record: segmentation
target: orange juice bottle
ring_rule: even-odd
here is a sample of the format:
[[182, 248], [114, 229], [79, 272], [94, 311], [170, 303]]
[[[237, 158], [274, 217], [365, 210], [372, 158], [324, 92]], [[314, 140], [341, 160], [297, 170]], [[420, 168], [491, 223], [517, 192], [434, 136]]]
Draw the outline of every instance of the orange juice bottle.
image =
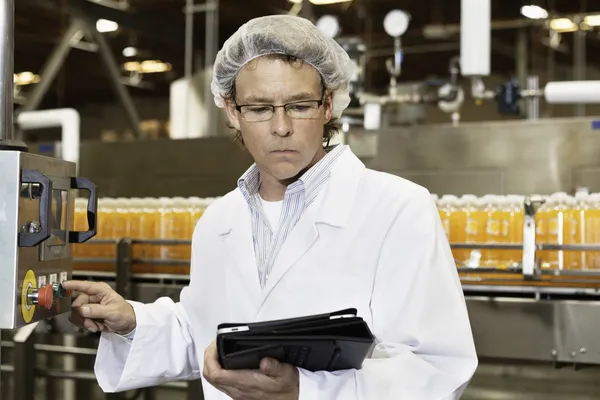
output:
[[[586, 243], [597, 245], [600, 245], [600, 194], [594, 193], [588, 197], [588, 212], [586, 216], [586, 222], [585, 237]], [[600, 252], [594, 251], [592, 252], [587, 252], [586, 255], [587, 268], [596, 270], [600, 269]]]
[[[568, 195], [563, 192], [559, 192], [552, 195], [549, 202], [548, 227], [547, 239], [548, 243], [561, 245], [565, 243], [565, 239], [568, 235], [566, 233], [566, 225], [569, 225], [566, 218], [567, 214], [567, 203]], [[558, 251], [551, 251], [549, 255], [550, 268], [561, 270], [565, 269], [565, 253], [563, 249]]]
[[[551, 197], [544, 197], [544, 202], [538, 209], [535, 216], [536, 230], [536, 243], [541, 244], [548, 244], [548, 233], [550, 210], [553, 207]], [[537, 252], [537, 257], [540, 259], [541, 267], [545, 269], [550, 268], [550, 251], [544, 250]]]
[[[163, 197], [159, 199], [159, 206], [158, 210], [159, 216], [159, 220], [157, 226], [157, 238], [163, 240], [170, 240], [175, 239], [174, 234], [174, 227], [173, 200], [169, 198]], [[160, 260], [168, 260], [172, 250], [172, 246], [167, 244], [158, 246]]]
[[[143, 211], [143, 200], [138, 198], [133, 198], [129, 200], [127, 210], [127, 218], [128, 222], [127, 237], [134, 240], [142, 238], [142, 226], [141, 226]], [[134, 243], [132, 251], [134, 259], [139, 259], [144, 258], [142, 245]]]
[[[576, 227], [576, 231], [575, 244], [579, 244], [584, 245], [588, 243], [587, 230], [587, 226], [589, 215], [589, 195], [584, 192], [578, 192], [575, 197], [576, 207], [575, 211]], [[576, 257], [579, 263], [579, 268], [583, 270], [588, 269], [588, 260], [589, 254], [584, 251], [580, 251]]]
[[112, 239], [118, 240], [129, 237], [129, 199], [125, 198], [117, 198], [114, 203], [113, 218], [113, 222]]
[[[161, 239], [161, 233], [160, 226], [161, 222], [160, 201], [154, 198], [144, 198], [144, 210], [141, 230], [143, 231], [144, 239], [153, 240]], [[162, 245], [152, 244], [147, 244], [142, 247], [143, 251], [144, 257], [151, 260], [156, 260], [160, 259]]]
[[453, 214], [456, 210], [456, 205], [457, 197], [452, 195], [444, 195], [439, 201], [439, 206], [438, 208], [442, 225], [447, 237], [449, 241], [452, 241], [453, 236], [452, 227], [452, 218]]
[[[493, 195], [487, 195], [481, 198], [482, 210], [485, 215], [482, 219], [485, 227], [481, 240], [484, 243], [501, 243], [502, 222], [500, 212], [497, 201], [497, 196]], [[499, 263], [499, 251], [495, 249], [484, 249], [481, 251], [482, 259], [482, 265], [490, 267], [496, 267]]]
[[[507, 198], [507, 209], [509, 212], [509, 219], [508, 223], [509, 227], [509, 237], [507, 241], [512, 244], [516, 244], [523, 245], [524, 214], [524, 206], [525, 196], [513, 195], [509, 195]], [[511, 250], [507, 252], [507, 262], [509, 267], [517, 267], [522, 261], [522, 250]]]
[[[563, 233], [563, 243], [567, 245], [580, 244], [582, 240], [580, 232], [581, 226], [581, 217], [578, 202], [574, 197], [570, 196], [565, 197], [564, 223], [565, 225]], [[582, 266], [582, 256], [584, 256], [583, 252], [577, 251], [565, 251], [564, 254], [565, 269], [572, 270], [581, 270]]]
[[[452, 243], [466, 243], [466, 227], [467, 209], [462, 198], [455, 200], [454, 207], [454, 211], [452, 212], [451, 219], [450, 234], [451, 232], [450, 241]], [[457, 266], [462, 267], [468, 256], [469, 251], [464, 249], [451, 249]]]
[[[173, 206], [173, 222], [172, 233], [173, 239], [180, 240], [180, 241], [189, 240], [190, 236], [191, 218], [189, 203], [187, 199], [180, 197], [175, 197], [172, 202]], [[170, 258], [176, 260], [189, 259], [189, 255], [186, 250], [186, 247], [182, 245], [174, 245], [171, 249]]]
[[[507, 198], [504, 196], [497, 196], [496, 199], [500, 224], [500, 232], [499, 243], [505, 244], [510, 242], [510, 216], [512, 210]], [[498, 258], [497, 267], [502, 268], [507, 268], [509, 264], [509, 259], [510, 253], [506, 250], [498, 250]]]
[[[76, 231], [88, 231], [87, 216], [87, 199], [83, 198], [76, 198], [74, 202], [75, 207], [74, 211], [73, 220], [73, 229]], [[71, 244], [73, 258], [81, 258], [90, 257], [89, 253], [88, 255], [89, 244], [85, 243], [81, 244]]]
[[[485, 230], [485, 222], [487, 218], [483, 205], [483, 201], [475, 196], [470, 194], [462, 196], [462, 198], [466, 212], [465, 235], [465, 242], [471, 244], [482, 244]], [[481, 264], [481, 249], [471, 249], [467, 251], [467, 258], [463, 260], [466, 266], [472, 268], [478, 268]]]

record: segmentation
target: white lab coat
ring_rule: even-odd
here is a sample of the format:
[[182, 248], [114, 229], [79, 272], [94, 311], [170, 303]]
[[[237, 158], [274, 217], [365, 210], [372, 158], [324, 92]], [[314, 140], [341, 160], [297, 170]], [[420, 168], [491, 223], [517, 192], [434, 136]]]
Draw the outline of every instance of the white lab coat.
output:
[[[182, 291], [179, 304], [165, 297], [146, 305], [133, 302], [138, 328], [131, 344], [115, 334], [102, 333], [95, 368], [97, 380], [104, 391], [111, 392], [156, 385], [169, 381], [201, 378], [205, 348], [215, 339], [217, 324], [225, 322], [246, 322], [286, 318], [356, 307], [378, 340], [374, 351], [361, 370], [313, 373], [300, 369], [300, 400], [365, 400], [447, 400], [459, 398], [476, 370], [477, 359], [465, 302], [452, 255], [435, 206], [427, 190], [402, 178], [368, 169], [348, 148], [334, 165], [330, 179], [315, 201], [305, 212], [283, 245], [264, 291], [260, 288], [254, 254], [249, 209], [239, 190], [233, 191], [209, 207], [199, 222], [193, 237], [190, 285]], [[203, 380], [206, 400], [219, 400], [229, 398]]]

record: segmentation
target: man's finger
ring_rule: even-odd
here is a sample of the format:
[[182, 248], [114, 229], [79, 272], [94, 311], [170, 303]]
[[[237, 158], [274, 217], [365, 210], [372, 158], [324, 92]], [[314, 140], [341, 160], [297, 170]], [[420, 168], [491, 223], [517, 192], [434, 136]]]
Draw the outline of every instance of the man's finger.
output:
[[95, 333], [99, 331], [100, 329], [99, 325], [94, 321], [90, 319], [86, 318], [83, 323], [83, 327], [89, 331]]
[[79, 281], [66, 281], [61, 284], [64, 289], [68, 290], [72, 290], [76, 291], [90, 295], [106, 294], [110, 288], [106, 283], [101, 282]]
[[87, 304], [79, 307], [79, 312], [83, 317], [93, 319], [105, 319], [110, 314], [112, 310], [110, 306], [103, 305], [97, 304]]
[[222, 369], [218, 361], [218, 357], [214, 341], [205, 351], [204, 360], [204, 375], [206, 379], [216, 384], [219, 379], [219, 375]]
[[76, 308], [81, 306], [90, 302], [90, 298], [89, 295], [81, 293], [72, 303], [71, 306], [72, 308]]
[[264, 374], [273, 377], [281, 376], [285, 372], [283, 366], [280, 362], [275, 359], [269, 358], [263, 358], [260, 363], [260, 371]]

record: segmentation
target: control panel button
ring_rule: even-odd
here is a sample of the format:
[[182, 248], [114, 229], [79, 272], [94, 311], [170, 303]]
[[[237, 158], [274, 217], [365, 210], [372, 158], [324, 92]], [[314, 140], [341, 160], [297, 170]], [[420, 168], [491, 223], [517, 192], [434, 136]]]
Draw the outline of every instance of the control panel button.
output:
[[52, 285], [46, 285], [38, 290], [37, 297], [37, 304], [47, 309], [51, 309], [53, 305], [54, 295], [54, 291]]

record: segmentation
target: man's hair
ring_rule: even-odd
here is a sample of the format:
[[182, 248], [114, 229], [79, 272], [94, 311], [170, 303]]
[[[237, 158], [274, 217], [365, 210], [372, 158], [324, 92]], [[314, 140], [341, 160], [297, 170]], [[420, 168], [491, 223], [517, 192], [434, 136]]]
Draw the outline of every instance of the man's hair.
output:
[[[340, 127], [337, 119], [332, 119], [326, 123], [323, 128], [323, 143], [327, 146], [329, 145], [329, 141], [339, 132]], [[303, 64], [302, 60], [293, 56], [281, 54], [272, 54], [264, 56], [265, 57], [272, 60], [280, 60], [285, 62], [294, 67], [300, 68]], [[229, 121], [226, 124], [227, 127], [235, 132], [234, 140], [238, 142], [245, 147], [241, 131], [234, 128]], [[235, 102], [236, 90], [236, 86], [234, 82], [231, 91], [225, 95], [223, 99]], [[251, 68], [254, 60], [247, 65]], [[321, 83], [324, 87], [323, 79], [321, 77]]]

